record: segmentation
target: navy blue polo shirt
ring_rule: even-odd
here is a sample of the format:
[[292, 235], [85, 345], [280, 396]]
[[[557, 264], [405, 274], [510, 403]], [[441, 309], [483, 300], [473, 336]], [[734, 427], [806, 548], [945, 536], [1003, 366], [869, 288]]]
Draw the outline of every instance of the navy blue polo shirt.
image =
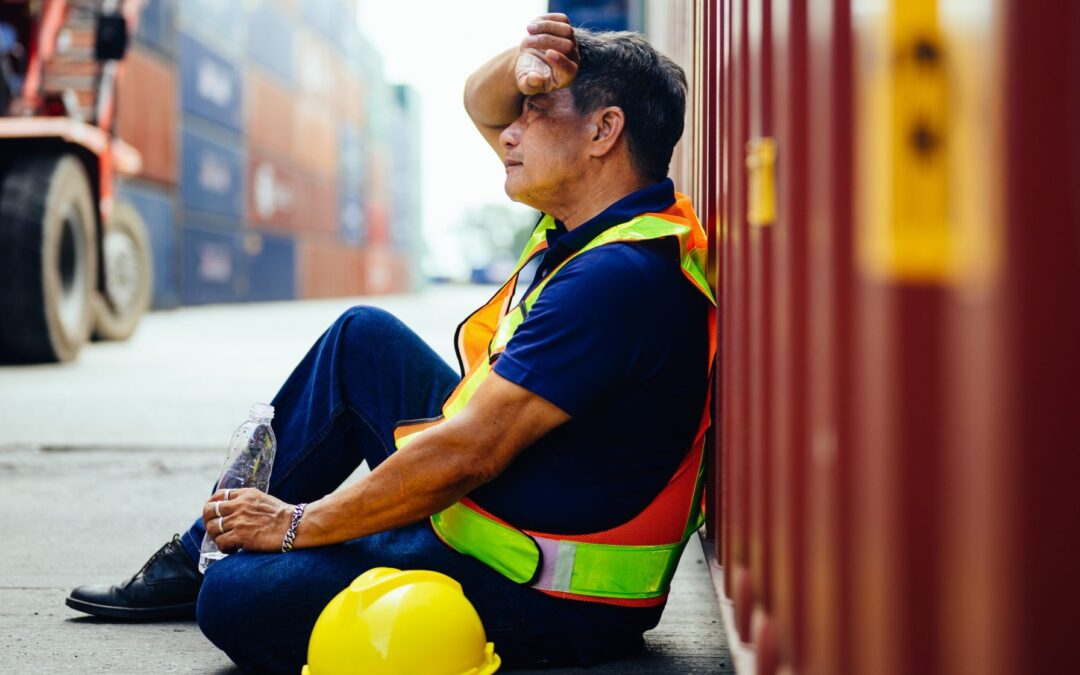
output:
[[[707, 384], [707, 299], [687, 281], [681, 270], [677, 243], [670, 238], [646, 242], [608, 244], [586, 252], [567, 263], [550, 281], [494, 366], [495, 372], [559, 407], [573, 418], [522, 452], [501, 476], [469, 495], [482, 507], [520, 528], [575, 535], [612, 528], [634, 517], [659, 493], [691, 446], [703, 409]], [[675, 202], [673, 183], [667, 179], [625, 197], [569, 233], [560, 222], [548, 235], [549, 246], [539, 264], [533, 284], [606, 229], [642, 213], [664, 211]]]

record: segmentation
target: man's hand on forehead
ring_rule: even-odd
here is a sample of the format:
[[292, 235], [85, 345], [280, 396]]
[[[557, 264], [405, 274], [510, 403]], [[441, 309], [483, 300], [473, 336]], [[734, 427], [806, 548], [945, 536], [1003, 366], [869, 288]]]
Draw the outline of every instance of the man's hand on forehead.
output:
[[515, 77], [519, 91], [526, 96], [550, 92], [570, 85], [578, 72], [580, 58], [573, 28], [565, 14], [553, 13], [542, 15], [529, 24], [527, 28], [529, 35], [522, 40], [515, 66]]

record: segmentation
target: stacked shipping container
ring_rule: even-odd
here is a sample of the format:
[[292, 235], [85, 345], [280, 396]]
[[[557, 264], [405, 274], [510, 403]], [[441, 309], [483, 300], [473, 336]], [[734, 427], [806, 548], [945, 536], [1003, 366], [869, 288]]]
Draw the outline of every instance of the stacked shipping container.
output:
[[1070, 544], [1080, 512], [1076, 499], [1080, 430], [1075, 421], [1080, 339], [1080, 48], [1080, 5], [1062, 0], [897, 0], [867, 3], [847, 0], [681, 0], [650, 5], [646, 24], [652, 37], [687, 68], [691, 86], [688, 132], [672, 170], [713, 230], [715, 276], [721, 313], [710, 531], [717, 537], [717, 575], [742, 673], [1008, 673], [1069, 671], [1080, 595], [1078, 547]]
[[418, 181], [418, 117], [416, 96], [405, 87], [393, 88], [383, 80], [381, 60], [358, 31], [355, 0], [287, 1], [148, 0], [134, 46], [130, 49], [119, 97], [118, 134], [141, 151], [145, 164], [140, 176], [121, 185], [119, 195], [135, 204], [150, 229], [156, 274], [155, 306], [404, 291], [410, 288], [419, 244]]

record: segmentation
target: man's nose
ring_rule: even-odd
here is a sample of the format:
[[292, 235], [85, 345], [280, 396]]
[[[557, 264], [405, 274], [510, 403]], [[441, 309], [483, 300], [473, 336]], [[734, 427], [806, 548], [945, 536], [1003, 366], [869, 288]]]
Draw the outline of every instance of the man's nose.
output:
[[507, 149], [513, 148], [520, 142], [521, 132], [521, 127], [518, 121], [516, 120], [501, 132], [499, 139], [502, 146]]

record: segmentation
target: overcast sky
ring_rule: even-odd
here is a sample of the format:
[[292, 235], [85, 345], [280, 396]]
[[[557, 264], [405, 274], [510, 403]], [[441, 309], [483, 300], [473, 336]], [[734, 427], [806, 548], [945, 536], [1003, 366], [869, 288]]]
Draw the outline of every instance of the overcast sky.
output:
[[428, 0], [365, 0], [360, 9], [361, 28], [384, 56], [386, 75], [389, 81], [411, 84], [421, 96], [423, 228], [429, 250], [428, 271], [461, 275], [465, 264], [450, 231], [466, 208], [492, 202], [510, 203], [503, 190], [504, 167], [475, 130], [461, 106], [464, 79], [488, 58], [520, 41], [530, 20], [546, 11], [547, 0], [463, 0], [456, 2], [432, 2]]

